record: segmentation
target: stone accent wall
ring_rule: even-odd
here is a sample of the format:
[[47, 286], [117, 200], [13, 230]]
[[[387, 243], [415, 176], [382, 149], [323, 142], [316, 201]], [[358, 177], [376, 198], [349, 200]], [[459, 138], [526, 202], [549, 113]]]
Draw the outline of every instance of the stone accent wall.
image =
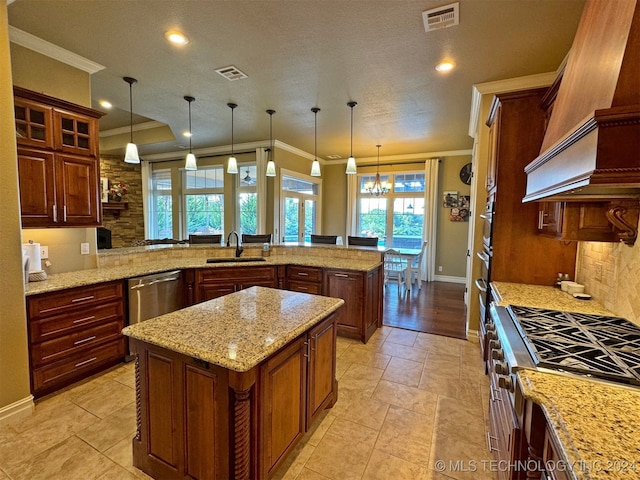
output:
[[[637, 240], [634, 246], [630, 247], [621, 243], [587, 242], [580, 242], [578, 250], [578, 263], [576, 271], [577, 282], [585, 285], [585, 291], [616, 315], [626, 318], [640, 324], [640, 240]], [[602, 267], [602, 275], [600, 280], [596, 280], [596, 267], [599, 263]]]
[[124, 182], [127, 186], [127, 194], [123, 196], [122, 201], [128, 203], [128, 209], [118, 210], [121, 218], [116, 218], [110, 210], [103, 209], [103, 226], [112, 232], [112, 248], [131, 246], [133, 241], [145, 239], [144, 229], [141, 170], [140, 165], [128, 164], [123, 161], [121, 157], [101, 156], [100, 162], [101, 176], [109, 179], [109, 184]]

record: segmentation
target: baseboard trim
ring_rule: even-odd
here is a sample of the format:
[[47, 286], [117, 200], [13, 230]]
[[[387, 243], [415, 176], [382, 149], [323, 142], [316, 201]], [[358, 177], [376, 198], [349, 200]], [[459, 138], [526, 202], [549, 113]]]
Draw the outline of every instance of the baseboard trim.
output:
[[443, 275], [435, 275], [434, 277], [434, 281], [439, 281], [444, 282], [455, 283], [466, 284], [466, 277], [445, 276]]
[[15, 419], [25, 417], [31, 415], [34, 409], [34, 397], [30, 394], [29, 396], [10, 404], [0, 408], [0, 425], [3, 425]]

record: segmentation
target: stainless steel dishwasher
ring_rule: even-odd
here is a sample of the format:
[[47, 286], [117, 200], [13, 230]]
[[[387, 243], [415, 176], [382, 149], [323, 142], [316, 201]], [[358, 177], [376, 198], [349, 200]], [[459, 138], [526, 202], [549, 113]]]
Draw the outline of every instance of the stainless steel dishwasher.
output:
[[183, 287], [182, 272], [179, 270], [128, 279], [128, 285], [129, 315], [129, 324], [133, 324], [177, 310], [184, 306], [183, 297]]

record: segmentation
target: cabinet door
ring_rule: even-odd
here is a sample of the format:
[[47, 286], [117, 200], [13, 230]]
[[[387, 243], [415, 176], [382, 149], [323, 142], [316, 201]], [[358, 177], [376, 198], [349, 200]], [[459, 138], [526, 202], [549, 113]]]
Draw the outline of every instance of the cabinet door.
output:
[[95, 156], [97, 153], [98, 120], [94, 118], [76, 114], [62, 110], [54, 109], [54, 126], [55, 148], [60, 151], [89, 156]]
[[39, 103], [16, 97], [14, 103], [16, 138], [17, 144], [41, 148], [51, 148], [53, 145], [53, 123], [52, 108]]
[[538, 233], [545, 235], [549, 235], [555, 237], [562, 236], [563, 220], [564, 202], [539, 202], [538, 223]]
[[304, 434], [305, 430], [305, 420], [307, 360], [307, 344], [306, 337], [301, 337], [277, 353], [261, 366], [260, 377], [260, 385], [262, 405], [261, 438], [262, 453], [261, 457], [259, 478], [268, 478]]
[[363, 277], [362, 273], [344, 271], [326, 270], [326, 287], [325, 291], [326, 295], [331, 297], [342, 298], [345, 302], [338, 326], [341, 335], [349, 336], [353, 338], [364, 340], [363, 301]]
[[234, 283], [216, 283], [208, 284], [199, 284], [197, 290], [196, 304], [198, 303], [220, 297], [235, 292], [236, 288]]
[[336, 357], [335, 353], [336, 347], [336, 336], [335, 313], [310, 331], [308, 339], [309, 343], [309, 367], [307, 380], [308, 384], [307, 397], [307, 425], [311, 425], [317, 417], [334, 399]]
[[96, 158], [61, 154], [56, 154], [56, 182], [59, 199], [58, 209], [62, 208], [62, 212], [58, 212], [58, 217], [62, 213], [62, 217], [58, 222], [68, 226], [95, 226], [100, 225], [101, 217], [101, 208], [99, 208], [99, 198], [98, 191], [99, 175], [98, 164]]
[[57, 219], [56, 208], [56, 193], [54, 171], [54, 154], [36, 150], [18, 149], [18, 165], [20, 198], [22, 222], [22, 227], [37, 227], [54, 225]]

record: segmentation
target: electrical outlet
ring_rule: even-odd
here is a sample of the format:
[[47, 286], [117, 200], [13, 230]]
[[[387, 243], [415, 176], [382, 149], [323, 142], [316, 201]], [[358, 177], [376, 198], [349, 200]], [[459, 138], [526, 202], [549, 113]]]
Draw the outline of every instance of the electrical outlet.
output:
[[48, 246], [40, 246], [41, 260], [48, 259]]
[[601, 281], [602, 279], [602, 268], [603, 268], [601, 263], [596, 263], [595, 266], [595, 272], [594, 279], [597, 281]]
[[88, 255], [90, 252], [89, 247], [89, 243], [81, 243], [81, 254], [84, 255]]
[[443, 267], [442, 266], [438, 266], [438, 271], [441, 272], [443, 271]]

